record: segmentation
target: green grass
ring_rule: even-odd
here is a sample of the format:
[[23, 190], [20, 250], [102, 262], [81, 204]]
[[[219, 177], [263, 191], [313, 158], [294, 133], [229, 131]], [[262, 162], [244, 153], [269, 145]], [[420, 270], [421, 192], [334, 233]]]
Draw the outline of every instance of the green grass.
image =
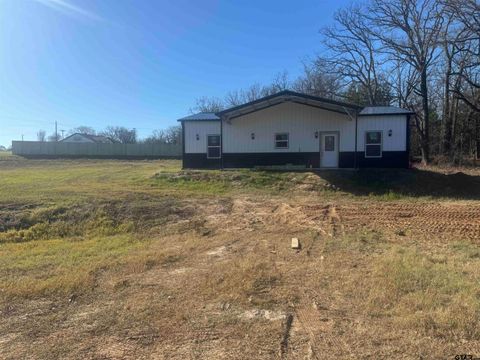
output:
[[156, 161], [62, 160], [41, 160], [33, 161], [18, 159], [14, 161], [0, 162], [1, 175], [0, 180], [0, 202], [12, 202], [65, 203], [85, 200], [93, 197], [107, 199], [114, 197], [121, 197], [127, 194], [150, 194], [157, 195], [174, 192], [178, 195], [190, 194], [207, 195], [222, 195], [243, 190], [256, 190], [268, 193], [290, 190], [304, 178], [306, 174], [298, 173], [241, 170], [237, 171], [180, 171], [181, 161]]
[[98, 270], [117, 266], [125, 262], [129, 255], [145, 247], [148, 243], [136, 239], [132, 236], [127, 234], [122, 235], [94, 237], [79, 240], [71, 239], [52, 239], [41, 241], [34, 241], [23, 243], [4, 244], [0, 246], [0, 287], [2, 295], [8, 297], [31, 297], [39, 295], [56, 294], [69, 294], [79, 290], [84, 291], [92, 288], [95, 284], [95, 275]]
[[118, 161], [108, 161], [66, 160], [52, 161], [42, 160], [34, 161], [20, 160], [20, 164], [0, 164], [1, 173], [0, 180], [0, 202], [36, 201], [41, 202], [62, 202], [75, 201], [97, 197], [110, 198], [117, 195], [146, 191], [150, 192], [155, 191], [144, 182], [158, 171], [167, 172], [172, 172], [180, 170], [180, 163], [176, 161], [140, 161], [136, 162]]
[[156, 174], [154, 178], [147, 181], [153, 186], [161, 188], [173, 188], [180, 191], [209, 194], [226, 194], [230, 192], [247, 191], [261, 191], [267, 193], [279, 193], [294, 189], [298, 185], [305, 179], [307, 173], [299, 173], [268, 171], [246, 170], [225, 171], [213, 170], [207, 171], [184, 171], [175, 173], [169, 172], [160, 172]]

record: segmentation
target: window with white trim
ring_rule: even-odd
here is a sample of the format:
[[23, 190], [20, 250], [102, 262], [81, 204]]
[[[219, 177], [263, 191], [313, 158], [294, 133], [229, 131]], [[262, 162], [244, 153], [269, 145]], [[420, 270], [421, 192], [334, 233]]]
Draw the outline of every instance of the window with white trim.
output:
[[221, 157], [221, 142], [220, 135], [207, 135], [207, 158], [212, 159], [217, 159]]
[[380, 131], [367, 131], [365, 137], [365, 157], [368, 158], [377, 158], [382, 157], [382, 132]]
[[289, 146], [289, 134], [287, 133], [277, 133], [279, 134], [275, 134], [275, 148], [280, 149], [288, 148]]

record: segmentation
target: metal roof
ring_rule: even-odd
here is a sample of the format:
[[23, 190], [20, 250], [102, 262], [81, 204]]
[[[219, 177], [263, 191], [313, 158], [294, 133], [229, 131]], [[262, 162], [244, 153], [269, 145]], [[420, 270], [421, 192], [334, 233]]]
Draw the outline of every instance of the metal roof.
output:
[[360, 111], [359, 115], [362, 116], [368, 116], [389, 115], [403, 115], [414, 114], [414, 112], [410, 110], [392, 106], [367, 106]]
[[215, 114], [217, 113], [208, 112], [203, 112], [199, 113], [184, 117], [180, 119], [177, 120], [180, 121], [192, 121], [190, 120], [199, 121], [219, 120], [221, 119]]
[[409, 110], [391, 106], [372, 106], [362, 107], [358, 105], [300, 93], [288, 90], [284, 90], [272, 95], [267, 96], [244, 104], [226, 109], [217, 113], [209, 112], [204, 112], [192, 115], [180, 119], [177, 121], [205, 121], [220, 120], [221, 117], [231, 119], [286, 102], [292, 102], [349, 115], [351, 118], [356, 112], [361, 116], [390, 115], [402, 115], [415, 114]]
[[343, 102], [333, 100], [306, 94], [299, 93], [289, 90], [285, 90], [277, 93], [237, 106], [221, 111], [217, 114], [223, 117], [234, 118], [288, 101], [320, 108], [346, 114], [350, 114], [348, 110], [361, 110], [360, 106], [354, 104]]
[[74, 133], [60, 140], [60, 142], [69, 142], [65, 140], [67, 140], [74, 136], [75, 136], [79, 135], [92, 141], [95, 143], [115, 143], [116, 141], [109, 137], [101, 135], [94, 135], [83, 133]]

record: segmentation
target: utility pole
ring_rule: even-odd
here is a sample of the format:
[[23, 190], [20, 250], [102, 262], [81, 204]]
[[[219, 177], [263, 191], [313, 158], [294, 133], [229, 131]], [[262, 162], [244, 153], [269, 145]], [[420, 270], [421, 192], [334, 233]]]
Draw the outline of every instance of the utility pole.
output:
[[22, 139], [22, 143], [24, 140], [24, 134], [21, 135]]
[[55, 121], [55, 141], [59, 142], [58, 141], [58, 136], [57, 125], [57, 121]]
[[62, 134], [62, 140], [64, 138], [64, 134], [65, 130], [62, 129], [60, 130]]

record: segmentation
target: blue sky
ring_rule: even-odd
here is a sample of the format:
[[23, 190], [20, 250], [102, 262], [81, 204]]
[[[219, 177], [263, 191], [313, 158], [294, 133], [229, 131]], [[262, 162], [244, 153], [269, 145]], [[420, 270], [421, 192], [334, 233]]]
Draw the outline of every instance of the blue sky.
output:
[[302, 72], [301, 60], [321, 51], [319, 29], [330, 23], [335, 10], [349, 2], [345, 0], [312, 1], [212, 0], [198, 1], [172, 0], [0, 0], [0, 145], [9, 145], [12, 139], [36, 140], [36, 131], [43, 128], [49, 134], [54, 131], [54, 122], [58, 121], [59, 129], [69, 129], [83, 124], [100, 130], [109, 125], [119, 125], [137, 129], [142, 138], [155, 130], [176, 124], [176, 119], [188, 114], [197, 97], [208, 96], [223, 97], [228, 91], [247, 87], [254, 83], [267, 83], [279, 72], [287, 70], [292, 79]]

